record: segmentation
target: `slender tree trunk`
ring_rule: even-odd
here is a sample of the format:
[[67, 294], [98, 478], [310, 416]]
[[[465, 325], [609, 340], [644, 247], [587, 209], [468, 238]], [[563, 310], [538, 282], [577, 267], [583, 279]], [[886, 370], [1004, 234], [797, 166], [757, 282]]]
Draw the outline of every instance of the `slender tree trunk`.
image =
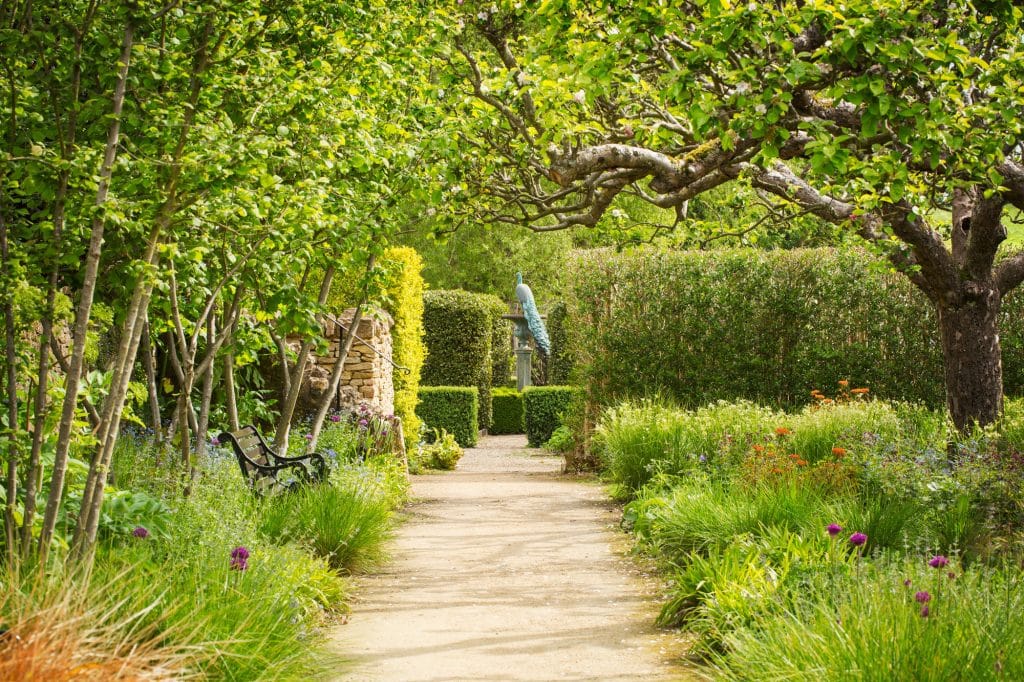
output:
[[[229, 424], [229, 428], [232, 432], [237, 431], [241, 428], [239, 420], [237, 405], [237, 400], [234, 376], [234, 356], [233, 347], [229, 346], [224, 358], [224, 385]], [[236, 330], [232, 329], [232, 337]]]
[[338, 390], [345, 363], [353, 345], [358, 328], [361, 321], [365, 299], [362, 299], [356, 307], [351, 321], [340, 344], [340, 348], [336, 362], [332, 370], [328, 388], [325, 392], [313, 421], [311, 432], [312, 437], [308, 447], [309, 452], [315, 451], [324, 422], [336, 395]]
[[[62, 497], [72, 430], [82, 372], [88, 328], [103, 242], [104, 226], [102, 211], [97, 211], [91, 225], [91, 235], [85, 263], [82, 288], [77, 309], [72, 345], [72, 353], [69, 363], [50, 488], [39, 544], [40, 558], [44, 562], [51, 542]], [[112, 102], [112, 119], [110, 124], [95, 202], [97, 207], [102, 206], [107, 197], [119, 140], [121, 113], [125, 94], [134, 36], [134, 24], [130, 19], [125, 28], [119, 62], [120, 66]]]
[[[215, 363], [211, 361], [205, 371], [201, 373], [202, 382], [200, 392], [200, 407], [197, 421], [196, 442], [196, 448], [199, 455], [206, 455], [206, 435], [208, 427], [210, 404], [212, 396]], [[211, 314], [207, 321], [207, 352], [215, 352], [213, 348], [216, 331], [216, 317]]]
[[[282, 404], [282, 410], [278, 423], [275, 435], [275, 445], [281, 453], [287, 452], [289, 433], [292, 420], [302, 384], [303, 375], [314, 343], [313, 339], [306, 339], [301, 345], [290, 379], [290, 388]], [[318, 305], [322, 306], [326, 303], [335, 271], [334, 265], [327, 267], [321, 286], [318, 298]]]
[[1001, 416], [1003, 395], [1001, 351], [998, 329], [998, 320], [1001, 303], [999, 292], [990, 288], [978, 298], [967, 302], [956, 308], [938, 305], [940, 335], [944, 358], [947, 405], [954, 424], [961, 432], [968, 430], [975, 424], [985, 425], [996, 421]]
[[162, 422], [159, 401], [159, 393], [155, 360], [150, 330], [148, 314], [144, 321], [144, 326], [141, 344], [143, 364], [146, 375], [151, 428], [153, 429], [157, 443], [162, 442], [163, 436]]
[[[17, 471], [20, 454], [19, 441], [19, 415], [17, 391], [17, 373], [18, 361], [16, 349], [16, 335], [12, 294], [12, 288], [8, 286], [3, 301], [5, 348], [7, 427], [6, 432], [7, 442], [6, 503], [4, 512], [5, 546], [7, 550], [7, 566], [13, 566], [17, 555], [17, 524], [14, 513], [17, 500]], [[0, 209], [0, 263], [2, 267], [0, 274], [0, 282], [9, 283], [11, 276], [7, 220]]]
[[[340, 346], [338, 356], [330, 377], [328, 389], [324, 394], [313, 422], [311, 432], [312, 437], [308, 447], [309, 452], [315, 451], [322, 428], [328, 412], [338, 390], [345, 363], [353, 345], [367, 300], [368, 294], [364, 286], [362, 295], [354, 310], [352, 319], [340, 342]], [[367, 260], [366, 269], [367, 277], [373, 271], [376, 261], [376, 256], [371, 254]]]

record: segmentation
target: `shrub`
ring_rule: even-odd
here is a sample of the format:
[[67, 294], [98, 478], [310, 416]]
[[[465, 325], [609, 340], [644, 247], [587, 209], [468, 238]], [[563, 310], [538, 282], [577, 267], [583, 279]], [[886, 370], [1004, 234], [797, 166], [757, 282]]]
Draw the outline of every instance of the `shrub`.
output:
[[[890, 274], [882, 262], [862, 251], [817, 249], [788, 251], [722, 250], [694, 253], [664, 252], [642, 249], [630, 252], [580, 251], [571, 267], [569, 344], [592, 395], [606, 402], [659, 391], [686, 406], [698, 406], [714, 400], [742, 398], [785, 407], [807, 404], [811, 388], [826, 389], [842, 378], [870, 388], [874, 396], [922, 402], [935, 408], [944, 405], [943, 369], [934, 308], [901, 274]], [[1002, 308], [1000, 325], [1003, 344], [1004, 385], [1008, 394], [1019, 395], [1024, 389], [1024, 330], [1023, 297], [1010, 296]]]
[[[491, 362], [492, 316], [486, 297], [459, 290], [427, 291], [424, 295], [424, 317], [425, 339], [428, 352], [421, 376], [421, 384], [427, 386], [476, 386], [478, 391], [478, 429], [488, 428], [491, 420], [490, 395], [492, 368]], [[428, 424], [428, 427], [444, 427], [458, 436], [459, 432], [442, 424]]]
[[524, 417], [523, 394], [512, 388], [494, 388], [492, 392], [492, 408], [493, 414], [492, 423], [489, 433], [497, 435], [504, 434], [515, 434], [524, 433]]
[[563, 417], [573, 399], [579, 395], [579, 389], [569, 386], [530, 386], [523, 391], [524, 425], [530, 447], [541, 447], [562, 423]]
[[433, 435], [432, 442], [419, 444], [409, 460], [409, 466], [411, 473], [420, 473], [422, 469], [443, 470], [453, 470], [464, 453], [452, 435], [443, 430], [439, 432], [435, 429]]
[[559, 454], [564, 454], [572, 450], [576, 446], [576, 441], [573, 432], [569, 427], [562, 425], [557, 428], [547, 442], [544, 443], [543, 448], [549, 451]]
[[419, 389], [419, 402], [417, 413], [428, 429], [438, 429], [450, 432], [461, 447], [472, 447], [476, 444], [478, 435], [478, 406], [476, 389], [456, 386], [424, 386]]
[[423, 266], [422, 258], [414, 249], [407, 247], [392, 247], [385, 252], [383, 259], [391, 271], [387, 292], [390, 303], [388, 308], [394, 320], [392, 329], [393, 361], [409, 371], [395, 370], [393, 374], [395, 415], [401, 418], [407, 450], [411, 450], [417, 443], [420, 423], [415, 411], [421, 374], [427, 349], [424, 339]]

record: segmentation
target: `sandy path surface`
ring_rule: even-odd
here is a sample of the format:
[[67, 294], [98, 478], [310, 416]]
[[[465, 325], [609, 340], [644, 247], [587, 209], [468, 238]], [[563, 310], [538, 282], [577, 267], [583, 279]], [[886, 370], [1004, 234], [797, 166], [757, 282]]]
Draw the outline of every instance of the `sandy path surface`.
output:
[[455, 472], [414, 477], [410, 517], [400, 528], [391, 548], [392, 559], [381, 573], [360, 579], [359, 597], [349, 622], [338, 629], [333, 645], [354, 664], [338, 679], [356, 681], [546, 680], [681, 680], [690, 677], [669, 662], [682, 646], [675, 636], [652, 628], [657, 605], [651, 597], [651, 584], [624, 553], [627, 540], [613, 529], [619, 517], [598, 486], [558, 475], [560, 460], [526, 449], [523, 436], [496, 436], [483, 439], [478, 448], [468, 450]]

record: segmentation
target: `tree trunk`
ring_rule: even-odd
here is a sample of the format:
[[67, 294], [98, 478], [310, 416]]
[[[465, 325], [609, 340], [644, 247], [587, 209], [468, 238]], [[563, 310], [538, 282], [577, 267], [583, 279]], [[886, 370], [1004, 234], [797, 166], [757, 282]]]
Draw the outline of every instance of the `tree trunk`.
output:
[[162, 422], [159, 401], [159, 394], [155, 359], [153, 349], [153, 344], [150, 332], [150, 327], [147, 315], [144, 319], [144, 326], [142, 338], [140, 342], [141, 346], [143, 363], [147, 381], [147, 388], [151, 427], [153, 429], [156, 442], [161, 444], [163, 437]]
[[[4, 511], [5, 543], [8, 556], [7, 566], [12, 566], [17, 552], [17, 524], [14, 513], [17, 500], [17, 470], [20, 454], [18, 444], [19, 439], [18, 424], [17, 370], [16, 335], [12, 295], [13, 288], [9, 288], [4, 298], [3, 307], [5, 347], [7, 426], [6, 433], [8, 440], [6, 451], [7, 464], [6, 491], [6, 503]], [[0, 257], [2, 257], [2, 280], [9, 283], [11, 275], [9, 263], [10, 259], [6, 221], [0, 213]]]
[[[55, 527], [57, 514], [62, 497], [73, 423], [83, 365], [88, 328], [96, 285], [105, 227], [101, 211], [97, 211], [92, 221], [90, 240], [84, 270], [82, 289], [76, 312], [69, 371], [66, 377], [65, 391], [49, 493], [39, 544], [41, 562], [45, 563], [46, 556]], [[108, 193], [119, 141], [121, 113], [125, 95], [134, 37], [134, 26], [130, 19], [125, 28], [118, 72], [112, 103], [112, 118], [109, 128], [95, 201], [97, 207], [104, 205]]]
[[979, 296], [956, 307], [938, 305], [940, 334], [944, 358], [947, 401], [949, 412], [956, 428], [962, 432], [977, 424], [984, 426], [997, 420], [1001, 416], [1003, 395], [1001, 353], [998, 324], [1001, 301], [998, 290], [988, 289]]
[[237, 405], [237, 400], [234, 376], [234, 354], [233, 350], [230, 346], [224, 358], [224, 385], [230, 432], [239, 431], [240, 427]]
[[[294, 414], [302, 384], [303, 376], [311, 351], [315, 344], [313, 339], [306, 339], [302, 343], [291, 374], [289, 389], [281, 406], [281, 411], [276, 430], [274, 440], [275, 446], [282, 455], [287, 453], [288, 444], [291, 422]], [[323, 306], [329, 296], [331, 285], [336, 268], [332, 265], [326, 269], [317, 301], [319, 306]]]

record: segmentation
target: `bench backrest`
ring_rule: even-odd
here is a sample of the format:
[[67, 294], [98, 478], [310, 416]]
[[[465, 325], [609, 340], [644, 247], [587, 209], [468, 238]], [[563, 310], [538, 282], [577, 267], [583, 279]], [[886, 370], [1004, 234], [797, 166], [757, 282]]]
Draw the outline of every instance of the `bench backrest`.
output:
[[248, 425], [235, 432], [222, 434], [222, 439], [226, 435], [237, 457], [244, 476], [248, 478], [257, 474], [258, 470], [252, 466], [253, 462], [262, 466], [275, 464], [271, 456], [272, 451], [254, 426]]

